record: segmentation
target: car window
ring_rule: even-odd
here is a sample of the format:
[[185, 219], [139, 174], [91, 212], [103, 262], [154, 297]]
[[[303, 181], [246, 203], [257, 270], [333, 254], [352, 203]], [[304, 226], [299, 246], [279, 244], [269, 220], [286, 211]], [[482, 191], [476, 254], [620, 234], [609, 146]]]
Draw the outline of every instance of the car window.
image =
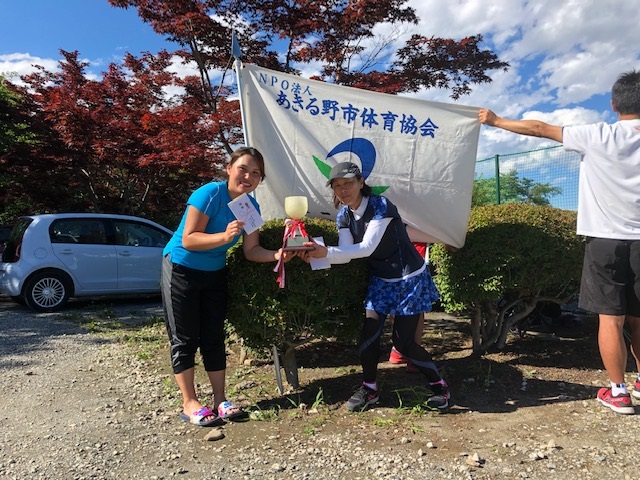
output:
[[7, 226], [0, 226], [0, 242], [6, 242], [8, 239], [12, 228]]
[[113, 224], [116, 232], [116, 244], [127, 246], [142, 246], [163, 248], [170, 239], [170, 235], [165, 232], [145, 223], [132, 221], [113, 220]]
[[0, 254], [3, 252], [6, 247], [6, 242], [8, 241], [11, 230], [11, 227], [5, 226], [0, 226]]
[[53, 222], [50, 228], [50, 238], [52, 243], [68, 243], [91, 244], [107, 244], [107, 237], [104, 223], [102, 221], [93, 219], [60, 219]]
[[25, 218], [20, 218], [11, 231], [2, 251], [2, 262], [14, 262], [18, 260], [20, 253], [23, 236], [28, 227], [33, 221], [31, 218], [23, 217]]

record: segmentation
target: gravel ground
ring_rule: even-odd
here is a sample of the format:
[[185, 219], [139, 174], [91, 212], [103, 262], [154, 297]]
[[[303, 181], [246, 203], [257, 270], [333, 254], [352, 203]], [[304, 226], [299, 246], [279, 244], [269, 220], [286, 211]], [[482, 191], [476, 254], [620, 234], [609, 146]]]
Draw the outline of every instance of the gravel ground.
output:
[[[73, 317], [92, 309], [91, 304], [74, 308], [72, 315], [37, 314], [0, 297], [0, 479], [165, 479], [169, 478], [202, 479], [510, 479], [600, 478], [608, 474], [620, 479], [634, 477], [640, 428], [636, 417], [616, 415], [598, 406], [591, 396], [595, 382], [584, 382], [583, 389], [571, 387], [572, 383], [560, 384], [555, 396], [536, 395], [526, 406], [505, 402], [502, 408], [483, 408], [483, 400], [462, 395], [463, 404], [447, 415], [429, 414], [398, 422], [395, 409], [382, 407], [357, 415], [345, 413], [342, 398], [327, 405], [325, 413], [300, 405], [280, 414], [277, 420], [228, 423], [213, 430], [224, 434], [224, 439], [209, 442], [203, 437], [212, 430], [191, 426], [178, 420], [179, 405], [169, 374], [139, 354], [117, 334], [89, 333]], [[119, 321], [162, 315], [157, 300], [123, 304], [113, 309]], [[246, 377], [228, 375], [238, 392], [253, 385]], [[602, 371], [589, 370], [589, 375], [602, 379]], [[303, 368], [302, 383], [307, 383], [308, 370]]]

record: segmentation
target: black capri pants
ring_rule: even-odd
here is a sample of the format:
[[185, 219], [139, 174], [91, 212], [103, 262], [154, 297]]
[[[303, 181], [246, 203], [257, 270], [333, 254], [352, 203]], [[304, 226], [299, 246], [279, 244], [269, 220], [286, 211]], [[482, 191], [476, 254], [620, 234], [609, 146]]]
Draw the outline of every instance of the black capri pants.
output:
[[165, 316], [165, 324], [170, 343], [171, 366], [175, 375], [195, 366], [195, 356], [199, 347], [205, 371], [223, 371], [226, 367], [225, 332], [224, 325], [227, 310], [228, 294], [227, 268], [215, 271], [206, 271], [194, 269], [173, 263], [168, 255], [163, 258], [161, 285], [161, 290]]

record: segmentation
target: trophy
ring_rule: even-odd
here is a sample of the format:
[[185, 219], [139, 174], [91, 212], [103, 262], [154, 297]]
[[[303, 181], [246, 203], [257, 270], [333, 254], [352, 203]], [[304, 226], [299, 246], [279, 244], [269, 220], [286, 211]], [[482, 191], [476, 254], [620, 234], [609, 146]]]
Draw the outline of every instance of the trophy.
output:
[[291, 251], [308, 250], [313, 247], [305, 247], [302, 243], [310, 241], [305, 229], [305, 225], [301, 220], [307, 212], [308, 208], [308, 204], [307, 197], [303, 196], [290, 196], [285, 198], [284, 206], [286, 212], [290, 219], [286, 224], [284, 236], [285, 240], [283, 248], [284, 251]]

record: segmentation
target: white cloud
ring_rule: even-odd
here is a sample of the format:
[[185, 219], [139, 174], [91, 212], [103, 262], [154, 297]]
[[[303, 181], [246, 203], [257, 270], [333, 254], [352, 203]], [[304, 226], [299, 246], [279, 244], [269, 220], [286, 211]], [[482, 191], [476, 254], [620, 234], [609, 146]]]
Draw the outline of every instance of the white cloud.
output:
[[[637, 5], [625, 0], [610, 0], [605, 3], [598, 0], [538, 0], [534, 2], [523, 0], [497, 0], [490, 2], [463, 0], [444, 2], [436, 0], [410, 0], [409, 4], [415, 8], [423, 22], [417, 29], [420, 34], [459, 39], [468, 35], [483, 34], [487, 47], [496, 52], [501, 60], [509, 62], [511, 66], [508, 72], [495, 72], [491, 74], [494, 83], [474, 87], [472, 94], [461, 99], [460, 103], [490, 108], [500, 115], [511, 118], [536, 118], [556, 124], [573, 124], [616, 120], [608, 105], [609, 92], [612, 84], [621, 72], [640, 67], [640, 59], [635, 38], [639, 16]], [[547, 140], [525, 137], [489, 128], [483, 126], [478, 157], [501, 153], [515, 152], [555, 144]], [[418, 94], [420, 98], [449, 102], [448, 92], [431, 90]]]
[[13, 53], [11, 54], [0, 55], [0, 74], [11, 79], [11, 81], [18, 84], [21, 83], [19, 79], [20, 76], [32, 73], [36, 71], [35, 65], [40, 65], [49, 71], [57, 71], [58, 61], [53, 59], [45, 59], [25, 53]]
[[197, 65], [196, 63], [192, 61], [185, 63], [181, 57], [177, 56], [173, 56], [171, 60], [171, 64], [166, 70], [175, 74], [180, 78], [184, 78], [190, 76], [199, 76]]
[[[370, 44], [400, 33], [405, 40], [410, 33], [457, 39], [471, 35], [482, 34], [485, 40], [484, 47], [495, 51], [501, 60], [509, 62], [511, 66], [508, 72], [496, 71], [491, 73], [493, 83], [475, 86], [471, 94], [460, 99], [457, 103], [490, 108], [500, 115], [512, 118], [527, 118], [534, 115], [551, 122], [568, 123], [611, 121], [615, 119], [608, 105], [609, 91], [614, 80], [621, 72], [640, 67], [640, 55], [635, 38], [639, 16], [637, 5], [627, 0], [563, 0], [494, 0], [490, 2], [474, 0], [409, 0], [408, 4], [415, 9], [422, 22], [416, 26], [408, 26], [406, 31], [396, 32], [388, 25], [376, 26], [376, 37]], [[482, 127], [479, 156], [521, 151], [547, 142]], [[52, 71], [57, 69], [58, 59], [43, 58], [27, 53], [0, 54], [0, 72], [22, 75], [34, 71], [33, 65], [38, 64]], [[453, 103], [448, 91], [432, 89], [413, 95], [422, 99]], [[170, 69], [181, 77], [197, 72], [193, 65], [182, 65], [177, 59]], [[92, 59], [89, 70], [97, 76], [106, 68], [103, 59]], [[304, 65], [302, 75], [309, 76], [318, 73], [320, 65]], [[213, 82], [218, 83], [221, 77], [216, 76]]]

